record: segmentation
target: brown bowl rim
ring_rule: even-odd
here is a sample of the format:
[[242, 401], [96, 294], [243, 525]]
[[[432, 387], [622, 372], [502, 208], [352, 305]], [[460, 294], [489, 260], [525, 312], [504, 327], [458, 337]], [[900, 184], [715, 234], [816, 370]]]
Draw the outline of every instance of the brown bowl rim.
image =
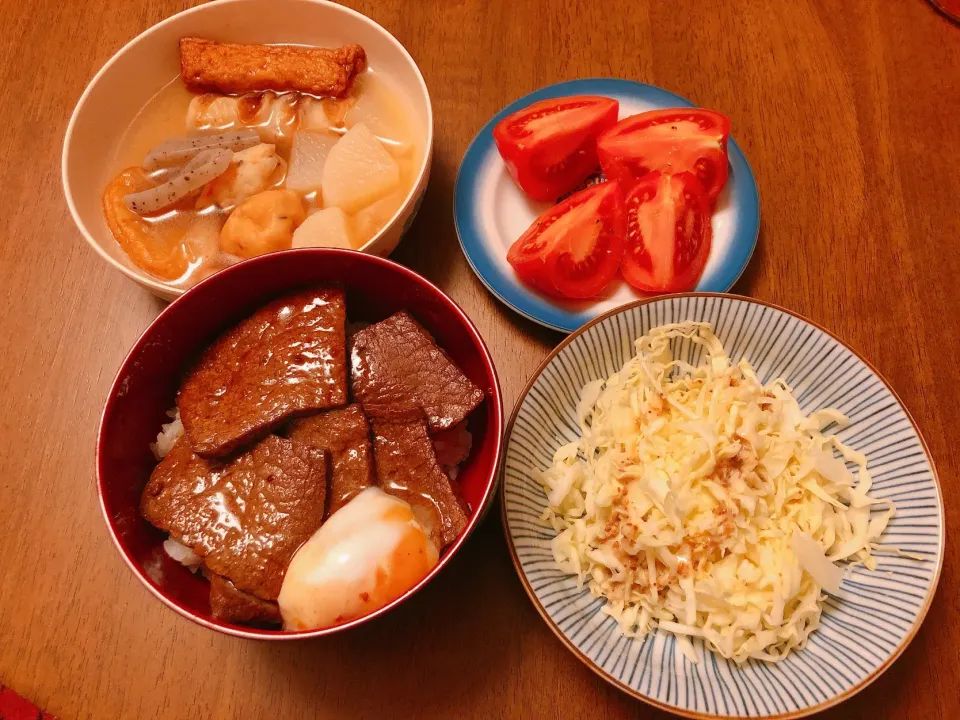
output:
[[[383, 615], [421, 590], [449, 564], [483, 520], [496, 496], [502, 459], [504, 416], [501, 386], [494, 361], [478, 329], [456, 301], [432, 282], [414, 271], [394, 261], [358, 251], [328, 248], [302, 248], [270, 253], [237, 263], [206, 278], [165, 307], [140, 335], [120, 365], [108, 392], [98, 427], [95, 455], [97, 492], [102, 516], [114, 544], [128, 567], [147, 590], [169, 608], [201, 626], [240, 638], [264, 640], [299, 640], [332, 635], [363, 624]], [[487, 409], [494, 421], [492, 449], [494, 460], [483, 497], [463, 532], [443, 554], [438, 563], [418, 584], [390, 603], [367, 615], [344, 624], [321, 629], [301, 631], [269, 630], [243, 627], [213, 620], [168, 597], [146, 577], [144, 570], [121, 543], [105, 503], [103, 457], [107, 419], [125, 377], [148, 338], [169, 315], [178, 311], [178, 305], [196, 291], [210, 283], [220, 282], [230, 274], [256, 263], [269, 263], [271, 258], [289, 254], [312, 255], [346, 255], [386, 267], [409, 277], [415, 282], [430, 289], [455, 315], [468, 332], [481, 353], [483, 364], [491, 381], [491, 393], [484, 398], [492, 405]]]

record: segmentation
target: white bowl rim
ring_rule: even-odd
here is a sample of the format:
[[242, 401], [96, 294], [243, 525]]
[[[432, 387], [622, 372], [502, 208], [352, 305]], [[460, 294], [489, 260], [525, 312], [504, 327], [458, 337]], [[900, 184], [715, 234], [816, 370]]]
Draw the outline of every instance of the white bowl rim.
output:
[[633, 689], [601, 668], [567, 637], [548, 615], [522, 568], [508, 522], [505, 481], [506, 461], [516, 419], [532, 387], [561, 351], [594, 326], [615, 315], [627, 312], [643, 305], [679, 298], [721, 298], [768, 307], [793, 317], [817, 329], [849, 351], [878, 378], [903, 411], [915, 432], [930, 467], [939, 506], [940, 541], [937, 550], [937, 565], [931, 579], [930, 591], [909, 632], [885, 661], [854, 686], [819, 704], [784, 713], [755, 716], [762, 720], [792, 720], [816, 714], [835, 706], [859, 693], [879, 678], [901, 656], [920, 630], [936, 595], [944, 561], [947, 529], [942, 488], [933, 457], [916, 421], [891, 384], [878, 369], [859, 352], [830, 330], [805, 316], [772, 302], [738, 294], [708, 292], [684, 292], [641, 299], [612, 309], [592, 319], [566, 337], [544, 358], [518, 396], [504, 431], [498, 482], [501, 522], [512, 565], [524, 589], [535, 609], [553, 633], [576, 658], [599, 677], [629, 695], [663, 711], [694, 720], [734, 720], [742, 716], [705, 713], [667, 704]]
[[[208, 11], [212, 4], [203, 4], [177, 13], [151, 26], [130, 40], [105, 63], [88, 83], [73, 110], [64, 137], [61, 159], [61, 180], [66, 202], [76, 227], [89, 245], [108, 263], [139, 284], [164, 297], [175, 297], [183, 294], [189, 288], [177, 287], [161, 282], [140, 269], [124, 264], [112, 256], [94, 240], [93, 235], [82, 220], [75, 204], [68, 174], [68, 157], [78, 116], [84, 107], [92, 90], [109, 69], [121, 61], [131, 48], [162, 28], [186, 16]], [[370, 25], [384, 36], [411, 64], [426, 103], [427, 115], [427, 130], [424, 151], [419, 171], [404, 201], [394, 214], [375, 235], [357, 250], [363, 253], [392, 227], [415, 200], [416, 192], [430, 168], [434, 135], [434, 121], [431, 97], [419, 66], [407, 50], [393, 35], [374, 20], [353, 9], [328, 0], [293, 0], [297, 2], [330, 7]], [[217, 0], [217, 6], [248, 3], [257, 0]], [[284, 0], [266, 0], [272, 4]]]

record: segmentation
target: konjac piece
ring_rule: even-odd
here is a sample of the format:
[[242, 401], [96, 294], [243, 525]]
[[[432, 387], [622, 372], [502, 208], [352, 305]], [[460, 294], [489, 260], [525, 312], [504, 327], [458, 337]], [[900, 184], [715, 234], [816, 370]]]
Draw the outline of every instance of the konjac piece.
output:
[[186, 434], [195, 452], [206, 457], [222, 456], [265, 434], [289, 417], [344, 405], [347, 401], [345, 334], [346, 304], [342, 288], [320, 287], [274, 300], [219, 337], [203, 354], [184, 379], [178, 397], [178, 405]]

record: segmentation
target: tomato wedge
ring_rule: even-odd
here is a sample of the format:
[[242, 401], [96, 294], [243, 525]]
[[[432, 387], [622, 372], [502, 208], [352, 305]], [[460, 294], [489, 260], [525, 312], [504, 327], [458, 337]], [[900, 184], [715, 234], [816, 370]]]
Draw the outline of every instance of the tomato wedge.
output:
[[537, 200], [553, 201], [573, 189], [598, 167], [596, 140], [600, 133], [616, 124], [619, 110], [619, 101], [599, 96], [573, 96], [539, 101], [506, 117], [495, 126], [493, 133], [496, 145], [511, 175], [528, 196]]
[[703, 186], [709, 205], [713, 206], [728, 177], [727, 143], [730, 126], [729, 119], [718, 112], [697, 108], [650, 111], [626, 118], [602, 134], [597, 140], [599, 160], [606, 177], [620, 181], [623, 187], [629, 189], [633, 183], [648, 173], [656, 171], [673, 174], [691, 171]]
[[616, 275], [624, 250], [626, 223], [623, 197], [616, 182], [604, 182], [578, 192], [541, 215], [509, 249], [507, 258], [521, 280], [550, 295], [571, 298], [589, 298], [603, 290]]
[[712, 237], [711, 214], [703, 189], [695, 176], [690, 173], [671, 175], [653, 171], [641, 178], [634, 186], [625, 201], [627, 230], [626, 247], [621, 267], [622, 274], [629, 283], [638, 289], [651, 292], [679, 292], [693, 289], [703, 271], [709, 255]]

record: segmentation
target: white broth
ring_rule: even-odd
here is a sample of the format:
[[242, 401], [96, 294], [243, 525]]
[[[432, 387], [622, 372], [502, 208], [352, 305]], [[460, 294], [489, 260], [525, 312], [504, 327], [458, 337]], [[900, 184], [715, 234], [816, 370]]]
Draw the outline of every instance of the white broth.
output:
[[[409, 102], [382, 71], [366, 70], [358, 76], [346, 98], [339, 99], [267, 92], [236, 96], [191, 93], [178, 77], [153, 96], [134, 119], [118, 143], [103, 196], [103, 213], [116, 240], [134, 264], [172, 286], [185, 288], [242, 258], [222, 251], [242, 247], [246, 257], [292, 246], [326, 245], [359, 249], [373, 238], [398, 211], [416, 181], [424, 153]], [[178, 176], [183, 166], [149, 172], [140, 167], [148, 153], [163, 142], [192, 135], [208, 135], [247, 128], [256, 129], [262, 144], [234, 153], [230, 170], [198, 190], [151, 214], [137, 215], [123, 200], [128, 194], [158, 186]], [[325, 216], [324, 222], [305, 223], [305, 218], [330, 206], [342, 211]], [[304, 209], [291, 217], [289, 192], [295, 193]], [[243, 215], [230, 224], [230, 238], [223, 236], [224, 226], [238, 207]], [[339, 205], [324, 202], [324, 185]], [[341, 139], [355, 128], [348, 143], [334, 151]], [[255, 195], [276, 190], [290, 191], [255, 199]], [[270, 198], [283, 200], [282, 206], [270, 207]], [[237, 230], [251, 236], [237, 243]], [[254, 237], [269, 226], [269, 238]], [[332, 151], [337, 160], [328, 167], [326, 161]], [[294, 239], [301, 222], [308, 227]]]

